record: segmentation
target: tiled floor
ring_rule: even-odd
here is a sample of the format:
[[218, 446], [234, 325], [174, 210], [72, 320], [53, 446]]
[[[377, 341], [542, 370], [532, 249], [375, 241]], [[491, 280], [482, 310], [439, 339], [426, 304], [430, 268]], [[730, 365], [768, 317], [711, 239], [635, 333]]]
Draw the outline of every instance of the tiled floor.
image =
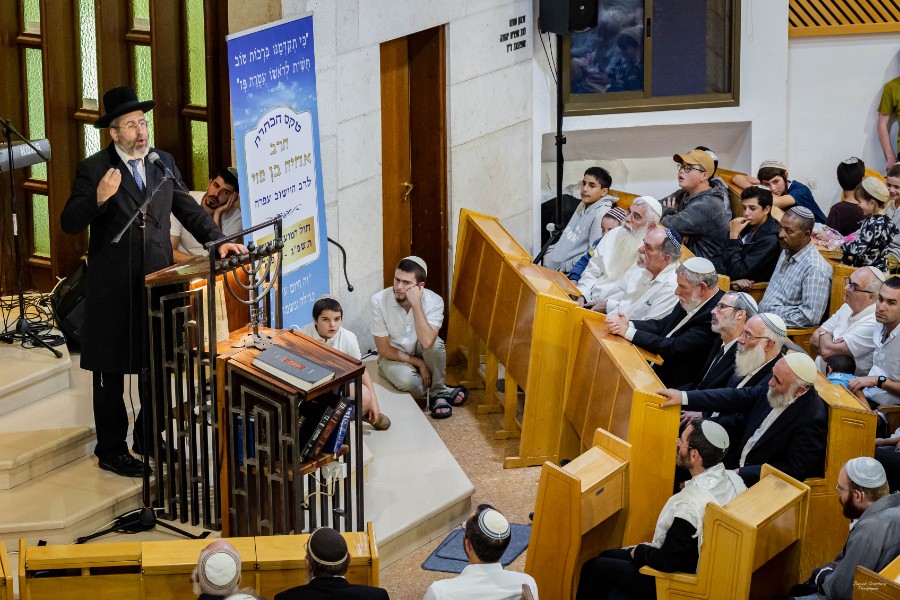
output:
[[[466, 406], [454, 409], [452, 418], [441, 420], [429, 420], [474, 485], [473, 506], [483, 503], [490, 503], [503, 513], [512, 522], [528, 524], [528, 514], [533, 511], [540, 473], [540, 467], [507, 470], [503, 468], [503, 457], [517, 454], [518, 440], [498, 441], [493, 439], [495, 430], [501, 427], [501, 414], [477, 415], [475, 407], [481, 400], [484, 390], [473, 390]], [[392, 600], [421, 600], [432, 581], [454, 576], [451, 574], [422, 570], [421, 565], [442, 540], [442, 537], [424, 545], [381, 571], [380, 576], [381, 586], [388, 590]], [[524, 570], [525, 558], [525, 552], [508, 568], [520, 571]], [[448, 379], [453, 380], [452, 369]]]

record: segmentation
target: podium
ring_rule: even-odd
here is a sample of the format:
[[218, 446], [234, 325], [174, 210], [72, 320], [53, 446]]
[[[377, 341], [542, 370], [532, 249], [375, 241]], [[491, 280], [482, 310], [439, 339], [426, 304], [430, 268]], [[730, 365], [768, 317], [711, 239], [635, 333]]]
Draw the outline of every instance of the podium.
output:
[[[344, 531], [365, 531], [360, 400], [364, 363], [297, 332], [283, 331], [275, 336], [273, 342], [334, 372], [334, 379], [306, 391], [299, 389], [254, 366], [253, 360], [260, 350], [248, 348], [225, 359], [225, 413], [221, 421], [227, 427], [225, 458], [219, 489], [228, 489], [227, 510], [223, 510], [223, 533], [228, 536], [257, 536], [299, 534], [324, 526]], [[351, 400], [354, 410], [347, 442], [335, 453], [320, 453], [307, 460], [300, 459], [304, 440], [298, 438], [301, 404], [309, 402], [336, 403], [342, 399], [350, 399], [355, 394], [357, 398]], [[319, 469], [334, 461], [340, 465], [340, 476], [327, 475]]]
[[[218, 485], [218, 474], [222, 471], [221, 454], [222, 445], [218, 409], [222, 402], [217, 355], [236, 351], [228, 344], [219, 343], [230, 338], [222, 317], [226, 314], [243, 316], [249, 306], [250, 330], [242, 337], [256, 339], [260, 324], [267, 325], [271, 315], [275, 328], [281, 328], [281, 220], [273, 219], [211, 243], [208, 257], [196, 257], [145, 276], [148, 312], [149, 362], [154, 402], [152, 415], [170, 447], [178, 450], [177, 455], [170, 451], [163, 461], [154, 443], [155, 478], [151, 480], [151, 497], [164, 518], [216, 530], [221, 529], [222, 495]], [[274, 228], [274, 241], [258, 246], [248, 245], [249, 254], [217, 259], [219, 245], [240, 241], [257, 230]]]

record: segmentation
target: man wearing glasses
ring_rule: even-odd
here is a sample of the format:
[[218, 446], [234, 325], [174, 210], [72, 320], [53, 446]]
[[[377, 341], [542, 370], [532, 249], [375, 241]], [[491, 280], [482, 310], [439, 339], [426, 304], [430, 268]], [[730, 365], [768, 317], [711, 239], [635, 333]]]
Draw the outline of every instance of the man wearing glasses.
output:
[[839, 310], [820, 326], [813, 334], [810, 341], [811, 348], [817, 355], [816, 364], [820, 371], [825, 373], [825, 363], [832, 355], [845, 355], [853, 357], [856, 364], [855, 375], [867, 375], [872, 365], [872, 358], [875, 347], [874, 335], [877, 324], [875, 314], [875, 301], [878, 290], [886, 278], [885, 273], [874, 267], [862, 267], [852, 272], [844, 289], [844, 303]]
[[[129, 453], [126, 443], [128, 417], [123, 399], [125, 374], [136, 374], [149, 363], [149, 340], [142, 340], [144, 313], [144, 275], [174, 264], [169, 236], [170, 218], [173, 213], [198, 240], [209, 242], [223, 237], [221, 230], [193, 198], [177, 189], [181, 176], [170, 153], [150, 148], [145, 113], [154, 108], [155, 101], [139, 101], [132, 87], [124, 86], [107, 91], [103, 98], [105, 114], [93, 124], [97, 129], [108, 128], [112, 144], [78, 163], [71, 194], [61, 215], [61, 227], [67, 233], [75, 235], [90, 227], [89, 255], [80, 367], [93, 372], [93, 406], [97, 438], [95, 450], [101, 468], [125, 477], [141, 477], [143, 464]], [[135, 421], [133, 450], [144, 454], [157, 443], [160, 459], [165, 458], [167, 450], [156, 428], [151, 426], [151, 440], [143, 440], [143, 420], [151, 417], [143, 410], [152, 406], [150, 385], [139, 385], [141, 410]], [[141, 264], [141, 233], [137, 219], [127, 230], [119, 243], [111, 243], [139, 207], [152, 196], [144, 217], [146, 241]], [[246, 252], [244, 246], [227, 244], [219, 248], [222, 257], [230, 253]], [[146, 158], [154, 150], [159, 158], [155, 165]], [[161, 375], [156, 382], [156, 389], [161, 391], [163, 384]], [[165, 169], [174, 174], [174, 180], [164, 177]], [[156, 411], [161, 422], [165, 409]]]
[[711, 187], [710, 180], [715, 168], [714, 162], [707, 152], [696, 149], [684, 154], [677, 154], [672, 157], [677, 164], [677, 174], [679, 187], [687, 193], [685, 197], [673, 213], [667, 207], [660, 222], [663, 226], [677, 230], [683, 236], [686, 246], [698, 257], [706, 258], [714, 264], [717, 272], [725, 273], [722, 257], [729, 231], [729, 215], [726, 215], [720, 191]]

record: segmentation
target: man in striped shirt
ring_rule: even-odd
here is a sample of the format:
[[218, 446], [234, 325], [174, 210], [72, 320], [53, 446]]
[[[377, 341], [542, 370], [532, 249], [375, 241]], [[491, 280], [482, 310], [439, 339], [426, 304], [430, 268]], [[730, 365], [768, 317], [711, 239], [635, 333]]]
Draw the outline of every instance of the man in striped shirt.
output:
[[811, 235], [815, 221], [811, 211], [805, 207], [794, 206], [782, 216], [779, 240], [782, 251], [764, 296], [759, 305], [759, 311], [775, 313], [783, 319], [787, 327], [813, 327], [821, 324], [829, 299], [833, 270], [813, 245]]

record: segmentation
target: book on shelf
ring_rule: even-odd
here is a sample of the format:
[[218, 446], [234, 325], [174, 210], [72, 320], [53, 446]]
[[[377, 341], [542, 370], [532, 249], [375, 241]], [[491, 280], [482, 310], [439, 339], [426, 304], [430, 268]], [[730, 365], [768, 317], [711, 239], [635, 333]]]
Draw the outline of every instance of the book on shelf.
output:
[[252, 365], [303, 391], [308, 391], [334, 378], [335, 373], [318, 364], [279, 345], [274, 344], [253, 358]]
[[310, 459], [313, 455], [312, 452], [318, 439], [324, 430], [335, 410], [335, 408], [327, 405], [309, 438], [303, 446], [300, 454], [301, 460], [305, 461]]
[[[328, 403], [311, 401], [301, 403], [298, 408], [299, 415], [298, 416], [297, 433], [295, 439], [300, 459], [302, 461], [308, 443], [314, 434], [327, 410], [334, 410]], [[327, 422], [327, 418], [322, 426]]]
[[317, 439], [315, 445], [308, 458], [316, 457], [323, 449], [331, 434], [342, 420], [344, 414], [350, 405], [350, 401], [343, 397], [337, 404], [332, 415], [322, 432]]
[[346, 410], [343, 415], [339, 426], [335, 428], [323, 447], [323, 452], [330, 454], [338, 452], [341, 448], [344, 442], [355, 407], [351, 404]]

